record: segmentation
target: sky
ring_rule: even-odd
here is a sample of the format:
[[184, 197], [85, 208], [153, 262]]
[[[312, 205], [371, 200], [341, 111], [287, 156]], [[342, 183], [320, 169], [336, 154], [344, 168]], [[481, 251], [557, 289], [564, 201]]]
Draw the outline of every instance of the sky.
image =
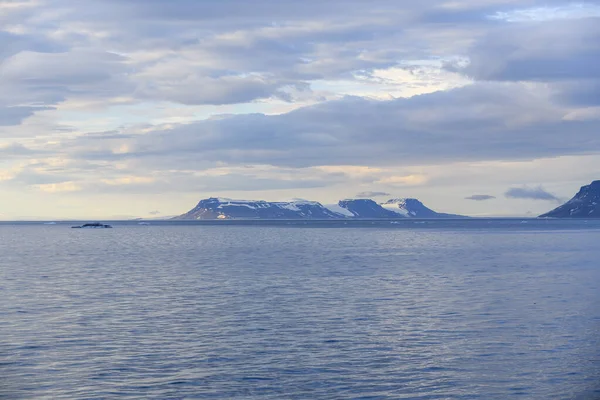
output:
[[536, 216], [572, 197], [580, 187], [600, 178], [600, 1], [516, 0], [343, 0], [0, 0], [0, 220], [162, 217], [183, 214], [201, 199], [212, 196], [279, 201], [301, 198], [329, 204], [345, 198], [373, 197], [377, 202], [398, 197], [415, 197], [437, 211], [477, 216]]

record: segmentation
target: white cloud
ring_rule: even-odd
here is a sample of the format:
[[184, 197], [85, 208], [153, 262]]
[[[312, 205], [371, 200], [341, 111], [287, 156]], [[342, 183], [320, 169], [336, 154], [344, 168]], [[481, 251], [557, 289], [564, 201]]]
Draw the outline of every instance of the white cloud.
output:
[[571, 3], [567, 5], [554, 7], [540, 7], [524, 9], [518, 9], [510, 11], [497, 12], [489, 17], [492, 19], [512, 22], [547, 21], [566, 19], [579, 19], [593, 17], [600, 17], [600, 6], [588, 3]]

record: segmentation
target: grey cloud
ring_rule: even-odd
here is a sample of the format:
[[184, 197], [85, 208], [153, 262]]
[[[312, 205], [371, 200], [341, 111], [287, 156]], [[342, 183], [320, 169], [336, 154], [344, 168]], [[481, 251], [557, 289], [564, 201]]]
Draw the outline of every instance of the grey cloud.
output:
[[42, 86], [47, 85], [57, 86], [64, 85], [75, 85], [95, 83], [108, 81], [112, 76], [126, 72], [125, 57], [105, 52], [90, 52], [86, 51], [58, 53], [41, 53], [26, 51], [13, 56], [1, 66], [2, 79], [14, 82], [24, 81], [29, 84]]
[[[209, 4], [174, 0], [165, 8], [161, 2], [114, 2], [107, 7], [107, 2], [92, 2], [83, 8], [76, 3], [54, 0], [47, 7], [73, 11], [62, 15], [64, 20], [53, 22], [60, 26], [61, 35], [53, 35], [63, 43], [36, 43], [27, 36], [0, 32], [13, 45], [4, 47], [0, 56], [7, 58], [0, 66], [0, 87], [3, 93], [12, 93], [9, 105], [39, 104], [51, 107], [67, 99], [87, 98], [106, 99], [128, 96], [135, 101], [169, 101], [192, 105], [245, 103], [260, 99], [276, 98], [288, 101], [293, 100], [287, 89], [309, 90], [308, 80], [342, 77], [351, 78], [353, 71], [396, 64], [389, 48], [397, 48], [396, 40], [385, 45], [389, 55], [383, 58], [363, 57], [366, 47], [372, 53], [387, 54], [374, 47], [383, 42], [382, 37], [392, 38], [398, 30], [393, 19], [370, 18], [364, 21], [364, 16], [353, 10], [347, 20], [340, 19], [340, 11], [349, 11], [339, 2], [332, 8], [315, 1], [316, 8], [326, 8], [336, 14], [320, 14], [306, 5], [263, 3], [228, 1]], [[304, 11], [305, 17], [291, 20], [282, 25], [272, 24], [272, 13], [298, 17], [295, 7]], [[153, 53], [151, 58], [131, 59], [109, 52], [106, 48], [123, 53]], [[42, 38], [53, 25], [47, 21], [42, 26], [34, 17], [30, 30], [40, 29]], [[187, 24], [185, 18], [173, 23], [168, 16], [178, 10], [190, 18]], [[32, 110], [19, 119], [5, 117], [5, 124], [16, 124], [36, 110]], [[245, 8], [244, 19], [237, 19], [231, 14]], [[255, 14], [261, 22], [252, 21], [251, 14], [262, 8], [263, 12]], [[387, 9], [391, 3], [381, 0], [379, 5]], [[230, 21], [229, 26], [219, 28], [223, 21]], [[110, 14], [110, 18], [101, 18], [103, 11]], [[130, 11], [136, 18], [124, 18]], [[49, 10], [40, 5], [40, 13]], [[214, 19], [221, 24], [210, 23]]]
[[[14, 14], [12, 20], [26, 24], [35, 35], [16, 35], [1, 32], [15, 43], [2, 73], [11, 92], [19, 94], [12, 104], [35, 103], [51, 107], [67, 99], [82, 97], [106, 99], [128, 96], [135, 102], [150, 101], [170, 101], [188, 105], [235, 104], [270, 98], [293, 100], [287, 89], [309, 90], [311, 81], [323, 79], [343, 79], [350, 80], [375, 68], [385, 68], [396, 65], [402, 60], [427, 59], [434, 53], [440, 57], [455, 56], [452, 51], [466, 50], [463, 44], [472, 41], [473, 31], [453, 28], [446, 23], [453, 21], [482, 31], [497, 24], [485, 19], [485, 13], [515, 5], [509, 0], [483, 1], [475, 3], [462, 3], [457, 7], [447, 9], [434, 0], [403, 4], [401, 13], [395, 0], [380, 0], [367, 3], [355, 0], [289, 2], [226, 0], [215, 2], [175, 0], [166, 4], [162, 1], [112, 0], [91, 0], [85, 3], [51, 0]], [[132, 57], [128, 58], [107, 53], [107, 48]], [[61, 33], [35, 43], [33, 37], [46, 38], [57, 30]], [[474, 50], [472, 65], [476, 65], [478, 50]], [[433, 22], [437, 23], [435, 33], [428, 26]], [[45, 19], [34, 18], [38, 14], [46, 15]], [[53, 15], [54, 10], [64, 11]]]
[[68, 50], [68, 47], [46, 38], [42, 36], [36, 36], [25, 34], [16, 34], [0, 30], [0, 42], [2, 45], [0, 48], [0, 62], [7, 58], [19, 53], [22, 51], [33, 51], [43, 53], [49, 53]]
[[556, 21], [549, 23], [525, 23], [515, 24], [505, 23], [494, 29], [482, 40], [476, 43], [475, 47], [469, 51], [470, 63], [464, 72], [479, 80], [536, 81], [562, 81], [570, 79], [600, 79], [600, 69], [596, 67], [600, 62], [600, 18], [592, 18]]
[[[485, 26], [484, 35], [479, 39], [464, 53], [470, 61], [467, 66], [456, 66], [448, 62], [447, 69], [463, 73], [477, 80], [486, 81], [520, 81], [543, 82], [552, 91], [557, 102], [577, 107], [596, 106], [600, 103], [598, 92], [600, 85], [600, 39], [600, 19], [597, 15], [575, 18], [559, 18], [539, 21], [515, 22], [500, 19]], [[562, 12], [565, 12], [567, 4], [563, 2], [556, 4], [563, 7]], [[559, 7], [554, 12], [559, 13]], [[533, 17], [535, 13], [528, 13]]]
[[125, 95], [134, 91], [134, 85], [125, 78], [128, 71], [123, 57], [104, 52], [89, 52], [45, 53], [22, 51], [6, 59], [0, 66], [0, 126], [18, 125], [26, 118], [39, 111], [54, 109], [57, 105], [70, 97], [90, 97], [96, 100]]
[[0, 98], [0, 126], [10, 126], [19, 125], [23, 120], [32, 115], [37, 111], [50, 108], [33, 107], [21, 106], [11, 106], [3, 105]]
[[69, 175], [60, 174], [55, 172], [53, 173], [43, 173], [37, 172], [29, 168], [27, 168], [17, 173], [17, 174], [8, 181], [9, 184], [18, 185], [36, 185], [55, 184], [67, 182], [73, 180], [73, 176]]
[[485, 201], [494, 199], [497, 197], [490, 195], [472, 195], [464, 198], [468, 200], [479, 201]]
[[[515, 0], [480, 0], [476, 2], [466, 1], [452, 3], [454, 7], [450, 7], [436, 0], [424, 0], [417, 2], [390, 0], [375, 0], [367, 3], [361, 0], [330, 0], [326, 1], [306, 0], [302, 2], [266, 0], [257, 0], [250, 2], [243, 0], [222, 0], [215, 2], [188, 0], [173, 0], [168, 3], [160, 0], [91, 0], [86, 3], [91, 5], [80, 10], [84, 18], [93, 15], [91, 11], [97, 11], [103, 18], [111, 11], [113, 16], [133, 21], [171, 21], [183, 22], [192, 21], [196, 23], [211, 21], [224, 21], [230, 23], [234, 22], [238, 25], [279, 21], [291, 21], [308, 18], [313, 18], [324, 15], [338, 17], [373, 15], [384, 16], [397, 14], [402, 16], [416, 18], [422, 14], [431, 13], [443, 13], [446, 9], [448, 15], [459, 15], [472, 10], [480, 15], [480, 19], [484, 19], [488, 10], [501, 11], [514, 8]], [[519, 7], [533, 6], [540, 3], [536, 0], [520, 0]], [[464, 21], [462, 16], [444, 18], [443, 22]], [[564, 0], [546, 0], [543, 5], [548, 5], [564, 3]], [[73, 4], [61, 0], [61, 4]]]
[[[111, 12], [115, 15], [119, 15], [128, 20], [139, 21], [154, 21], [158, 20], [169, 21], [191, 21], [196, 22], [228, 20], [237, 22], [239, 24], [248, 24], [258, 21], [262, 22], [278, 20], [291, 20], [326, 14], [331, 15], [350, 15], [364, 11], [380, 12], [393, 11], [397, 9], [397, 3], [389, 0], [380, 0], [367, 5], [359, 0], [331, 0], [326, 2], [310, 0], [301, 3], [289, 1], [258, 0], [250, 3], [243, 0], [223, 0], [216, 2], [201, 2], [193, 0], [173, 0], [167, 4], [160, 0], [141, 1], [137, 0], [96, 0], [91, 2], [94, 6], [89, 8], [102, 14]], [[91, 9], [88, 13], [83, 16], [91, 15]]]
[[[86, 3], [51, 0], [36, 11], [63, 10], [64, 21], [52, 20], [51, 14], [42, 22], [24, 19], [39, 37], [52, 35], [53, 41], [34, 43], [30, 36], [3, 35], [16, 45], [0, 68], [0, 124], [16, 124], [38, 110], [21, 104], [41, 104], [50, 108], [69, 98], [90, 97], [106, 99], [127, 95], [135, 101], [172, 101], [187, 104], [231, 104], [273, 97], [289, 100], [286, 87], [308, 90], [311, 79], [354, 79], [355, 74], [369, 75], [369, 70], [421, 58], [454, 56], [463, 51], [472, 61], [464, 72], [480, 80], [501, 80], [507, 84], [480, 82], [467, 88], [386, 102], [349, 98], [280, 115], [241, 115], [177, 126], [138, 136], [114, 135], [101, 140], [85, 137], [63, 144], [65, 152], [81, 161], [134, 161], [140, 165], [190, 168], [219, 161], [231, 163], [258, 163], [295, 167], [338, 164], [379, 165], [437, 163], [460, 160], [521, 159], [600, 151], [596, 121], [563, 121], [566, 111], [543, 96], [541, 85], [533, 89], [512, 81], [531, 80], [535, 81], [562, 80], [582, 102], [587, 82], [599, 77], [595, 65], [599, 31], [593, 19], [530, 24], [515, 24], [488, 20], [485, 15], [515, 6], [514, 1], [461, 2], [451, 9], [431, 0], [403, 4], [399, 13], [398, 1], [380, 0], [373, 2], [346, 0], [291, 2], [226, 0], [217, 2], [180, 1], [92, 0]], [[553, 87], [566, 99], [567, 88]], [[519, 2], [519, 7], [534, 5], [535, 1]], [[62, 45], [69, 50], [54, 55]], [[107, 48], [129, 56], [107, 53]], [[596, 101], [591, 90], [587, 103]], [[115, 151], [123, 145], [129, 152]], [[580, 77], [590, 78], [582, 85]]]
[[54, 104], [61, 101], [68, 95], [75, 95], [80, 94], [91, 95], [95, 98], [119, 95], [132, 90], [132, 85], [124, 79], [128, 71], [124, 58], [111, 53], [81, 51], [83, 52], [51, 53], [22, 52], [6, 60], [0, 67], [0, 85], [12, 86], [17, 99], [35, 101]]
[[507, 198], [520, 199], [545, 200], [550, 201], [561, 202], [561, 199], [543, 189], [541, 186], [533, 188], [529, 187], [522, 187], [512, 188], [508, 189], [505, 195]]
[[150, 89], [141, 90], [138, 94], [143, 97], [152, 98], [159, 101], [168, 100], [188, 105], [205, 105], [209, 104], [216, 105], [243, 103], [265, 98], [276, 97], [288, 100], [287, 95], [280, 90], [287, 82], [277, 81], [271, 81], [258, 77], [243, 77], [229, 76], [231, 77], [209, 78], [196, 77], [186, 80], [181, 80], [159, 83], [154, 83]]
[[[235, 164], [269, 164], [281, 166], [300, 167], [324, 165], [405, 165], [426, 164], [465, 160], [509, 159], [516, 160], [600, 151], [600, 138], [597, 134], [597, 124], [593, 121], [566, 121], [562, 119], [566, 112], [543, 100], [526, 85], [481, 83], [449, 91], [390, 101], [370, 101], [353, 97], [301, 109], [286, 114], [270, 116], [259, 114], [241, 115], [203, 121], [166, 130], [158, 130], [132, 139], [112, 141], [113, 146], [127, 144], [130, 153], [113, 154], [106, 146], [90, 152], [89, 143], [81, 138], [78, 145], [80, 158], [135, 159], [168, 157], [175, 160], [188, 159], [192, 162], [223, 162]], [[564, 141], [567, 134], [571, 140]]]
[[[563, 82], [553, 85], [556, 92], [554, 96], [557, 102], [578, 107], [587, 107], [600, 105], [600, 79], [598, 80], [587, 80]], [[600, 62], [600, 56], [598, 61]]]
[[372, 191], [364, 191], [366, 192], [361, 192], [354, 196], [357, 198], [368, 198], [386, 196], [391, 196], [391, 193]]
[[11, 157], [20, 157], [38, 155], [42, 154], [47, 153], [43, 151], [31, 149], [19, 143], [14, 142], [6, 146], [0, 146], [0, 155], [2, 158]]

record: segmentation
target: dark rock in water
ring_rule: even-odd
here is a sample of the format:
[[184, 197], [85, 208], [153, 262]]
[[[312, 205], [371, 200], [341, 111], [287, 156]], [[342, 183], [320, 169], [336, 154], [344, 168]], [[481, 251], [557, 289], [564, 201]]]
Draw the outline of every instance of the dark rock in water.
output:
[[96, 228], [94, 229], [103, 228], [112, 228], [112, 226], [107, 224], [103, 224], [95, 222], [96, 223], [87, 223], [80, 226], [72, 226], [72, 228], [80, 228], [78, 229], [85, 228]]
[[596, 180], [589, 185], [583, 186], [580, 190], [571, 200], [557, 208], [547, 213], [539, 216], [542, 218], [600, 218], [600, 180]]

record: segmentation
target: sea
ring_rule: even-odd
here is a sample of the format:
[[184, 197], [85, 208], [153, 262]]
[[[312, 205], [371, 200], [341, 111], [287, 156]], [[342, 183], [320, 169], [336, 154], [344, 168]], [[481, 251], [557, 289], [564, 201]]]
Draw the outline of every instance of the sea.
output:
[[70, 229], [76, 222], [0, 222], [0, 399], [524, 399], [600, 399], [600, 220], [473, 219], [463, 220], [349, 221], [152, 221], [142, 226], [136, 221], [112, 221], [113, 229]]

